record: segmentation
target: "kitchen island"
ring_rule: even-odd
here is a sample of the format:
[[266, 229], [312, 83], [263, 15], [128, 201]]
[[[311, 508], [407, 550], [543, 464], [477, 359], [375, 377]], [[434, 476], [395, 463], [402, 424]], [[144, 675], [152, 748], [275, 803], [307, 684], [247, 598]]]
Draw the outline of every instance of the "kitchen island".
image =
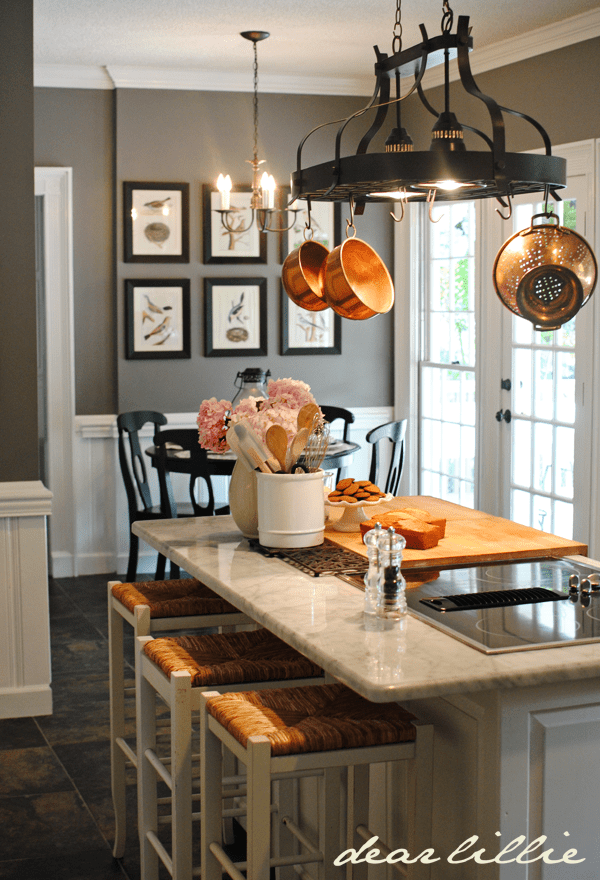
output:
[[[597, 880], [600, 864], [597, 817], [600, 813], [600, 765], [596, 759], [600, 746], [600, 643], [487, 656], [410, 616], [386, 631], [364, 625], [362, 591], [336, 577], [310, 577], [280, 559], [267, 558], [251, 548], [229, 516], [134, 523], [135, 534], [321, 666], [330, 674], [375, 703], [395, 699], [435, 725], [433, 845], [439, 861], [431, 866], [433, 880], [539, 880]], [[548, 841], [525, 860], [553, 847], [555, 860], [569, 849], [578, 849], [580, 864], [515, 863], [511, 854], [503, 857], [504, 864], [479, 864], [471, 858], [476, 850], [486, 848], [480, 859], [491, 859], [520, 834], [529, 842], [545, 834]], [[389, 780], [388, 811], [373, 821], [400, 827], [401, 818], [392, 794], [402, 780]], [[479, 839], [459, 857], [461, 864], [447, 861], [455, 848], [476, 834]], [[385, 868], [375, 868], [372, 877], [385, 877]]]

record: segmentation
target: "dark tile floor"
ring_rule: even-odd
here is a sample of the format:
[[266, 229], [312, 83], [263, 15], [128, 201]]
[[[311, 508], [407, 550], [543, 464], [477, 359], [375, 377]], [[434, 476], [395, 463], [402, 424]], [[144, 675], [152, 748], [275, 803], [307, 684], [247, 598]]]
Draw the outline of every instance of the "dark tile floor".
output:
[[[125, 855], [120, 861], [112, 857], [114, 823], [110, 784], [107, 605], [107, 581], [116, 576], [102, 575], [50, 580], [50, 597], [53, 715], [0, 721], [0, 879], [5, 880], [107, 880], [113, 878], [136, 880], [140, 878], [136, 815], [136, 794], [133, 776], [128, 791], [128, 837]], [[133, 641], [126, 626], [126, 657], [133, 664]], [[169, 876], [161, 865], [161, 879]]]

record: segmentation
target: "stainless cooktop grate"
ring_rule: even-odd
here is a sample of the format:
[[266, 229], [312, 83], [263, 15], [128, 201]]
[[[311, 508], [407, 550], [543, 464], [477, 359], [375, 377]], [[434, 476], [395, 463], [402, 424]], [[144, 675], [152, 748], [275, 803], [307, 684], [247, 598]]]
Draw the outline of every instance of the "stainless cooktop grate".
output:
[[250, 540], [250, 546], [265, 556], [280, 558], [307, 574], [314, 576], [364, 574], [368, 568], [368, 560], [361, 555], [341, 547], [326, 539], [323, 544], [316, 547], [295, 549], [287, 548], [265, 548], [256, 540]]

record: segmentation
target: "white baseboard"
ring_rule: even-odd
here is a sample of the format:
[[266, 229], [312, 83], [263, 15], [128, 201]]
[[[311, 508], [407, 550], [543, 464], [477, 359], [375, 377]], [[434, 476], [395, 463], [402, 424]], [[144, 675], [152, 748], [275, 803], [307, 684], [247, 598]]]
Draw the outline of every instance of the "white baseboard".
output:
[[[51, 550], [52, 572], [55, 577], [68, 577], [92, 574], [122, 573], [126, 571], [129, 551], [129, 524], [126, 499], [118, 462], [116, 415], [100, 415], [77, 416], [75, 420], [74, 453], [74, 509], [71, 514], [75, 536], [75, 553], [60, 545], [60, 535], [51, 534]], [[349, 407], [355, 416], [355, 422], [350, 426], [349, 439], [361, 445], [361, 450], [354, 455], [347, 473], [367, 478], [370, 466], [371, 449], [365, 442], [365, 435], [373, 428], [393, 419], [393, 407]], [[166, 413], [169, 427], [196, 427], [196, 413]], [[156, 566], [156, 553], [141, 543], [138, 570], [152, 574]], [[218, 503], [226, 503], [227, 477], [214, 477], [213, 485]], [[188, 483], [185, 475], [173, 475], [174, 496], [183, 498]], [[149, 466], [148, 471], [153, 497], [158, 498], [158, 487], [154, 469]], [[149, 425], [140, 434], [143, 447], [151, 444], [153, 428]]]
[[10, 718], [33, 717], [52, 714], [52, 692], [49, 685], [42, 685], [35, 687], [28, 687], [0, 689], [0, 718], [6, 719]]

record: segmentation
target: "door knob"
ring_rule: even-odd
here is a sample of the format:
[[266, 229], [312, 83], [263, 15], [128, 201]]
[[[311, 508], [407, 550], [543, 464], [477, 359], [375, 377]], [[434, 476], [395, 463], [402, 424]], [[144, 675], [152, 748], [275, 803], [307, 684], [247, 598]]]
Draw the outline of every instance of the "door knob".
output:
[[500, 409], [495, 415], [496, 421], [500, 422], [504, 420], [506, 423], [510, 423], [512, 416], [511, 411], [508, 409], [504, 411]]
[[506, 390], [510, 391], [512, 386], [511, 380], [512, 379], [509, 378], [501, 380], [501, 389]]

